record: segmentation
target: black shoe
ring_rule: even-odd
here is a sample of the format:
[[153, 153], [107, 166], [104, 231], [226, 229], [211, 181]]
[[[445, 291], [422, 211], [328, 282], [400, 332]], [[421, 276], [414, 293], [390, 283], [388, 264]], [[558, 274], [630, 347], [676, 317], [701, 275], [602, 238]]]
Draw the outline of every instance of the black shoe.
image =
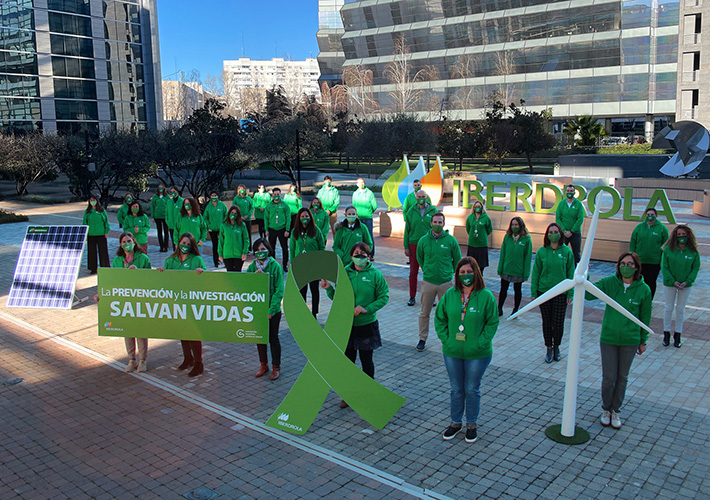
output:
[[427, 343], [423, 340], [420, 340], [417, 345], [416, 348], [417, 351], [422, 352], [425, 348], [425, 344]]
[[681, 339], [681, 332], [674, 332], [674, 347], [679, 348], [680, 348], [682, 344]]
[[669, 346], [670, 342], [670, 332], [668, 331], [664, 331], [663, 334], [663, 338], [662, 345], [665, 346]]
[[503, 316], [503, 311], [502, 307], [499, 307], [498, 310], [498, 316], [501, 317]]
[[184, 370], [192, 366], [193, 366], [194, 362], [193, 359], [185, 359], [182, 364], [178, 367], [178, 370]]
[[195, 362], [193, 369], [188, 373], [188, 376], [191, 377], [197, 376], [203, 373], [204, 371], [204, 367], [202, 362]]
[[545, 358], [545, 362], [547, 363], [551, 363], [553, 360], [554, 351], [553, 348], [548, 348], [547, 351]]
[[554, 361], [560, 361], [560, 352], [559, 347], [554, 347], [553, 350], [553, 357]]
[[465, 441], [468, 443], [474, 443], [477, 439], [477, 430], [474, 426], [474, 428], [467, 428], [465, 436]]
[[517, 313], [519, 309], [517, 307], [513, 309], [511, 313], [511, 316]]
[[410, 306], [414, 306], [415, 304], [415, 297], [411, 297], [408, 302], [407, 305]]
[[449, 440], [453, 439], [462, 429], [462, 425], [458, 423], [458, 426], [454, 426], [452, 423], [445, 431], [443, 435], [443, 439], [448, 441]]

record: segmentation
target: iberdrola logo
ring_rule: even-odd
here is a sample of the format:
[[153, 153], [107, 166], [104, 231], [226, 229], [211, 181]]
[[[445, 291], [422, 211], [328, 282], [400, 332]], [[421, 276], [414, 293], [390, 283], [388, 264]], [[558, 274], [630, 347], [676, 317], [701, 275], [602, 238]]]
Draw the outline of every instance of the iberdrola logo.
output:
[[416, 167], [410, 171], [407, 157], [405, 154], [399, 169], [386, 180], [383, 186], [382, 195], [385, 202], [389, 207], [394, 208], [402, 206], [407, 196], [414, 191], [413, 184], [414, 180], [419, 179], [422, 184], [422, 189], [426, 192], [434, 206], [439, 204], [443, 195], [443, 170], [440, 156], [436, 156], [434, 165], [429, 172], [427, 172], [424, 159], [420, 156]]

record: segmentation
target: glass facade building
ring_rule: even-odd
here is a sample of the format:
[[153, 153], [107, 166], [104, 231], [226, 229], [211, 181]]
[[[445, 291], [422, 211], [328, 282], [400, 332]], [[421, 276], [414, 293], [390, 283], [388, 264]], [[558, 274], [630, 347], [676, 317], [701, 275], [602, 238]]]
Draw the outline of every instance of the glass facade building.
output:
[[50, 132], [96, 134], [108, 128], [135, 130], [157, 128], [162, 121], [162, 110], [156, 4], [156, 0], [0, 0], [0, 129], [44, 130]]
[[344, 0], [318, 0], [319, 29], [316, 35], [319, 49], [319, 54], [317, 58], [320, 70], [319, 84], [325, 82], [330, 86], [338, 84], [342, 82], [342, 66], [345, 61], [341, 43], [341, 38], [344, 33], [342, 21], [340, 15], [340, 10], [344, 4]]
[[344, 67], [355, 66], [372, 71], [374, 98], [383, 111], [397, 109], [397, 91], [405, 81], [416, 94], [416, 99], [409, 99], [410, 106], [426, 118], [445, 112], [449, 118], [481, 119], [485, 101], [496, 94], [509, 102], [524, 99], [530, 109], [551, 108], [555, 118], [592, 115], [627, 128], [629, 119], [647, 135], [675, 116], [680, 0], [580, 0], [573, 2], [553, 0], [346, 0], [340, 12], [344, 31], [341, 42], [345, 59]]

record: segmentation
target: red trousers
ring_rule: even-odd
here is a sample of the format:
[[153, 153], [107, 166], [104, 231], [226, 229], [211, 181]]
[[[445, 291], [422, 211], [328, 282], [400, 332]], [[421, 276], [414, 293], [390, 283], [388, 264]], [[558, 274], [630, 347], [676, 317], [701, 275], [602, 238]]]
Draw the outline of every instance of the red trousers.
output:
[[410, 298], [415, 297], [417, 292], [418, 274], [420, 266], [417, 260], [417, 244], [409, 244], [409, 255], [410, 269], [409, 278]]

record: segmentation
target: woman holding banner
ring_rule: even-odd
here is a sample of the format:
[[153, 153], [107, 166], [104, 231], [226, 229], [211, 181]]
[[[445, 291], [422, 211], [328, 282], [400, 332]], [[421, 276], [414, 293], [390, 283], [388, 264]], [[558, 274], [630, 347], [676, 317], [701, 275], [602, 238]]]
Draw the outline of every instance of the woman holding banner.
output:
[[[324, 236], [316, 226], [314, 218], [308, 208], [301, 208], [296, 215], [296, 223], [290, 236], [289, 251], [291, 260], [303, 253], [314, 251], [325, 250], [325, 245]], [[316, 279], [300, 290], [305, 302], [308, 289], [310, 287], [312, 298], [312, 314], [316, 318], [319, 308], [319, 283]]]
[[[382, 273], [369, 262], [371, 253], [369, 245], [363, 242], [356, 242], [351, 248], [348, 255], [351, 262], [344, 268], [353, 286], [354, 298], [354, 317], [350, 337], [344, 353], [354, 364], [359, 354], [363, 372], [374, 379], [375, 369], [373, 358], [374, 350], [382, 346], [381, 337], [376, 312], [384, 307], [389, 301], [389, 287]], [[321, 280], [321, 287], [325, 289], [328, 297], [332, 299], [335, 293], [335, 289], [327, 280]], [[340, 407], [345, 408], [349, 406], [345, 401], [341, 400]]]
[[[120, 235], [119, 242], [119, 247], [112, 262], [111, 268], [130, 269], [151, 269], [151, 264], [149, 259], [142, 249], [136, 242], [134, 235], [129, 232], [125, 232]], [[133, 371], [144, 372], [148, 369], [146, 364], [148, 348], [148, 338], [131, 338], [127, 337], [124, 339], [129, 361], [125, 370], [127, 373]], [[136, 364], [136, 343], [138, 348], [138, 364]]]
[[219, 260], [225, 264], [227, 271], [234, 272], [241, 272], [248, 253], [249, 243], [249, 237], [247, 228], [242, 219], [240, 210], [237, 205], [232, 205], [228, 211], [227, 218], [222, 224], [219, 231], [218, 245], [218, 250]]
[[[195, 237], [189, 232], [181, 235], [175, 250], [165, 261], [164, 267], [158, 268], [159, 271], [170, 270], [194, 270], [198, 275], [205, 271], [206, 265], [200, 254], [199, 248]], [[189, 372], [188, 376], [193, 377], [202, 374], [204, 370], [202, 358], [202, 348], [201, 341], [189, 341], [181, 340], [184, 359], [183, 363], [178, 368], [178, 370], [184, 370], [192, 366], [194, 368]]]
[[[282, 314], [281, 307], [284, 291], [283, 269], [275, 259], [273, 250], [266, 239], [260, 238], [253, 243], [255, 259], [248, 268], [247, 272], [265, 273], [269, 275], [269, 344], [271, 348], [272, 362], [272, 372], [269, 380], [276, 380], [280, 377], [281, 348], [279, 337], [279, 327]], [[254, 377], [263, 377], [269, 370], [268, 365], [267, 348], [265, 344], [257, 344], [259, 358], [261, 365]]]

